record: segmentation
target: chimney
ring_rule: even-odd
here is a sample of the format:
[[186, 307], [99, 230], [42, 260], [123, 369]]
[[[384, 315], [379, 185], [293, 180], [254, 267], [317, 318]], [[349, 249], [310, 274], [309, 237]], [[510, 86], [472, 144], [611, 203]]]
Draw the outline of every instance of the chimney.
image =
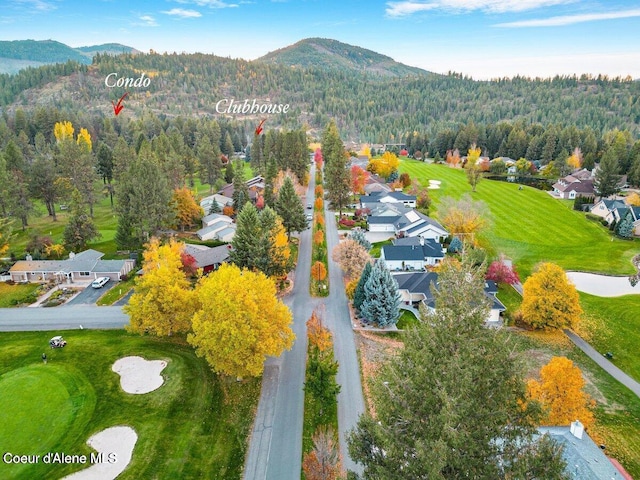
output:
[[582, 439], [584, 428], [583, 424], [578, 420], [575, 421], [570, 424], [570, 431], [576, 438], [581, 439]]
[[421, 246], [424, 246], [424, 237], [420, 236], [419, 237], [419, 241]]

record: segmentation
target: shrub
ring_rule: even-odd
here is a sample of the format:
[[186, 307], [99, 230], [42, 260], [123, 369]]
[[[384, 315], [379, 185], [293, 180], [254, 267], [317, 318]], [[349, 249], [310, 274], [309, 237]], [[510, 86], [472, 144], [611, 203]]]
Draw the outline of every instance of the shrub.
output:
[[345, 227], [349, 227], [350, 228], [355, 226], [356, 222], [352, 219], [346, 218], [347, 217], [342, 217], [339, 222], [340, 225]]

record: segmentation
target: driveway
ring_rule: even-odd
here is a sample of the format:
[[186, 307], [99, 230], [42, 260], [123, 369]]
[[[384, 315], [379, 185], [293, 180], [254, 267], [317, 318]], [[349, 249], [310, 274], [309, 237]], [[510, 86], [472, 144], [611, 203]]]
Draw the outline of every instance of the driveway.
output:
[[93, 288], [90, 284], [83, 290], [66, 304], [67, 306], [80, 305], [95, 305], [98, 299], [111, 288], [118, 283], [110, 280], [106, 285], [100, 288]]

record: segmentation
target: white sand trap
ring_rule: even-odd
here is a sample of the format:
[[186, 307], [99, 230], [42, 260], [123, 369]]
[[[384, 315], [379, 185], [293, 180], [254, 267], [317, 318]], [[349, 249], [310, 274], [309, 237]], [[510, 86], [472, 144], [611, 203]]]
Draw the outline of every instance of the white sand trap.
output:
[[640, 294], [640, 283], [634, 287], [630, 284], [628, 276], [610, 276], [581, 272], [567, 272], [567, 276], [575, 285], [577, 290], [596, 296], [605, 297], [613, 297], [631, 294]]
[[429, 184], [427, 188], [430, 189], [439, 189], [441, 184], [441, 181], [437, 180], [429, 180]]
[[158, 360], [150, 361], [138, 356], [128, 356], [118, 360], [112, 365], [112, 370], [121, 376], [121, 387], [125, 392], [133, 394], [146, 394], [159, 388], [164, 383], [164, 379], [160, 374], [167, 364], [166, 361]]
[[97, 463], [93, 463], [90, 467], [65, 477], [63, 480], [112, 480], [122, 473], [130, 462], [135, 445], [137, 441], [137, 434], [131, 427], [125, 426], [115, 426], [104, 430], [92, 436], [87, 442], [88, 445], [102, 455], [101, 462]]

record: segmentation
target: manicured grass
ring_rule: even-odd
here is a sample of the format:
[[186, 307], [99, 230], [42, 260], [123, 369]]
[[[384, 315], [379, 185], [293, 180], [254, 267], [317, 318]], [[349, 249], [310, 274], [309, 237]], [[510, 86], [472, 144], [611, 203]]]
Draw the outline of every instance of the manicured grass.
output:
[[132, 277], [124, 281], [120, 282], [115, 285], [104, 294], [100, 297], [96, 303], [101, 306], [106, 306], [111, 305], [123, 297], [134, 287], [136, 275], [133, 275]]
[[[181, 337], [162, 339], [134, 335], [121, 331], [81, 331], [66, 332], [67, 348], [51, 350], [47, 347], [52, 332], [1, 333], [0, 338], [0, 409], [3, 417], [0, 433], [0, 451], [24, 454], [41, 454], [51, 451], [90, 455], [91, 450], [85, 443], [90, 436], [106, 428], [117, 425], [129, 425], [139, 434], [131, 464], [119, 478], [128, 479], [153, 478], [163, 479], [184, 478], [240, 478], [249, 435], [260, 390], [260, 380], [241, 382], [218, 378]], [[139, 355], [147, 359], [164, 359], [169, 363], [162, 374], [166, 382], [156, 391], [142, 395], [127, 394], [121, 390], [119, 376], [110, 370], [116, 360], [127, 355]], [[85, 467], [81, 465], [0, 465], [0, 478], [28, 478], [57, 479]], [[44, 351], [49, 357], [48, 364], [44, 365], [40, 357]]]
[[369, 252], [372, 257], [375, 258], [379, 258], [381, 253], [382, 247], [386, 245], [391, 245], [393, 240], [389, 239], [384, 241], [376, 242], [372, 243], [372, 246]]
[[595, 324], [592, 333], [590, 343], [600, 352], [611, 352], [615, 355], [611, 361], [636, 380], [640, 382], [640, 295], [630, 295], [612, 298], [599, 297], [580, 293], [580, 302], [587, 317], [591, 317]]
[[0, 308], [14, 307], [15, 306], [33, 299], [34, 295], [37, 296], [37, 291], [40, 287], [40, 285], [35, 283], [10, 285], [0, 281]]
[[477, 186], [477, 192], [472, 193], [463, 170], [436, 164], [429, 164], [413, 160], [403, 160], [400, 165], [400, 172], [408, 172], [413, 181], [418, 181], [426, 187], [429, 179], [441, 180], [441, 189], [429, 190], [436, 214], [439, 199], [445, 196], [459, 197], [469, 192], [473, 199], [485, 201], [491, 213], [491, 226], [480, 238], [482, 245], [492, 254], [504, 253], [512, 259], [523, 280], [531, 273], [535, 265], [541, 261], [551, 261], [568, 270], [575, 270], [622, 274], [635, 273], [630, 260], [640, 247], [640, 240], [626, 241], [611, 237], [610, 232], [594, 222], [586, 220], [583, 213], [571, 210], [567, 205], [551, 197], [548, 193], [528, 187], [518, 190], [519, 185], [483, 179]]
[[497, 298], [506, 306], [506, 310], [503, 314], [508, 324], [512, 324], [511, 320], [514, 313], [519, 310], [520, 306], [522, 302], [522, 298], [516, 290], [512, 286], [505, 284], [499, 284], [498, 289]]
[[396, 325], [398, 329], [404, 330], [405, 329], [410, 328], [418, 324], [419, 322], [418, 318], [410, 311], [402, 309], [400, 316]]

